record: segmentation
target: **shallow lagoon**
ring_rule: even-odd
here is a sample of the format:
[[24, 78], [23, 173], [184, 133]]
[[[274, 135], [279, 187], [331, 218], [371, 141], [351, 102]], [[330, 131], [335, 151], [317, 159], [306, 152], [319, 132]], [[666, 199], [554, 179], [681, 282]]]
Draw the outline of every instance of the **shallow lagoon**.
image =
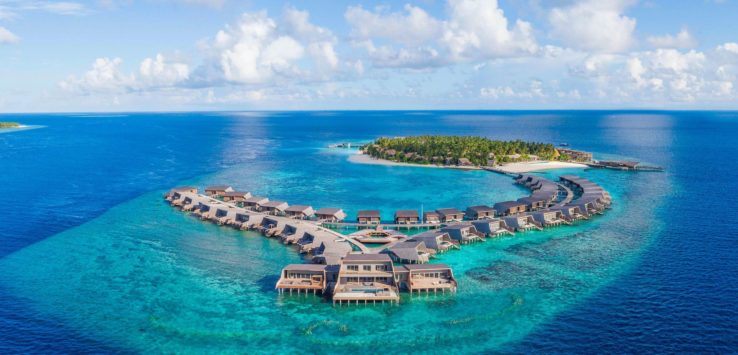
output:
[[[200, 222], [167, 206], [161, 196], [167, 187], [184, 183], [202, 185], [225, 182], [260, 195], [316, 206], [341, 206], [351, 214], [360, 209], [380, 208], [387, 219], [395, 209], [416, 208], [460, 207], [524, 196], [527, 190], [514, 185], [509, 177], [481, 171], [466, 171], [350, 164], [344, 151], [324, 149], [329, 142], [361, 140], [381, 133], [358, 122], [347, 131], [344, 114], [328, 119], [289, 115], [266, 118], [222, 116], [153, 120], [167, 132], [200, 126], [199, 120], [211, 119], [217, 130], [202, 135], [206, 144], [181, 156], [175, 143], [159, 141], [161, 160], [181, 178], [150, 184], [153, 188], [115, 205], [101, 215], [15, 251], [0, 260], [0, 289], [28, 318], [44, 317], [59, 323], [72, 340], [67, 349], [95, 349], [99, 345], [122, 351], [194, 352], [315, 352], [327, 349], [343, 352], [463, 351], [509, 350], [528, 342], [561, 314], [572, 311], [637, 268], [643, 257], [667, 226], [658, 216], [678, 190], [669, 173], [636, 174], [604, 170], [556, 170], [542, 174], [551, 177], [575, 172], [600, 184], [613, 194], [614, 208], [603, 216], [568, 227], [525, 233], [464, 247], [434, 260], [451, 265], [460, 284], [456, 296], [404, 296], [400, 306], [335, 307], [318, 296], [279, 296], [273, 288], [283, 264], [303, 262], [294, 249], [250, 232], [241, 232]], [[405, 118], [418, 124], [380, 120], [383, 134], [434, 131], [442, 127], [454, 133], [466, 133], [484, 126], [493, 138], [497, 125], [512, 124], [512, 131], [525, 130], [540, 117], [475, 117], [439, 114], [429, 119], [435, 126], [411, 114]], [[632, 137], [631, 127], [612, 128], [607, 117], [588, 129], [572, 126], [583, 145], [612, 149], [612, 137]], [[650, 139], [634, 149], [635, 137], [624, 151], [609, 150], [626, 156], [648, 155], [643, 160], [668, 162]], [[529, 135], [549, 141], [567, 121], [561, 118]], [[138, 124], [131, 119], [114, 118], [112, 124]], [[140, 173], [135, 176], [145, 184], [152, 178]], [[180, 168], [202, 173], [187, 176]], [[564, 139], [576, 147], [574, 136]]]

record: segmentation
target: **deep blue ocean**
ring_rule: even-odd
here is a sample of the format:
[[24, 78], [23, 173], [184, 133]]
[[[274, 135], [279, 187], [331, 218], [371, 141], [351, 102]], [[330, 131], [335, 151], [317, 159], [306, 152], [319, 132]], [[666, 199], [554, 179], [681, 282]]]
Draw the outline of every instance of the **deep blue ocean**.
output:
[[[327, 352], [349, 353], [460, 352], [547, 353], [738, 352], [738, 162], [738, 112], [588, 111], [349, 111], [345, 112], [277, 112], [0, 115], [0, 121], [16, 121], [39, 128], [0, 133], [0, 339], [0, 353], [280, 353]], [[377, 137], [423, 134], [468, 135], [569, 144], [573, 148], [595, 152], [595, 158], [633, 159], [664, 167], [665, 172], [628, 172], [593, 169], [552, 170], [540, 174], [552, 178], [572, 172], [596, 182], [613, 194], [614, 206], [607, 214], [578, 225], [496, 239], [445, 254], [434, 261], [451, 264], [460, 286], [456, 296], [404, 296], [400, 306], [335, 307], [317, 296], [279, 296], [273, 288], [283, 264], [304, 262], [296, 250], [250, 232], [242, 232], [203, 223], [167, 206], [161, 195], [174, 185], [223, 183], [294, 204], [343, 207], [351, 215], [359, 209], [379, 208], [386, 219], [397, 209], [453, 207], [487, 204], [528, 194], [508, 177], [488, 172], [354, 164], [348, 160], [350, 151], [325, 148], [332, 142], [365, 142]]]

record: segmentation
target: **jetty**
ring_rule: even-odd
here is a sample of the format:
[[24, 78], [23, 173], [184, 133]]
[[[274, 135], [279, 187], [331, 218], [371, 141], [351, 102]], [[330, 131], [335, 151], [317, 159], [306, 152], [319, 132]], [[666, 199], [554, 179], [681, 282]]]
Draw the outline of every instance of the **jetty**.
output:
[[[518, 174], [513, 180], [530, 191], [529, 195], [514, 201], [504, 201], [489, 205], [476, 205], [461, 209], [447, 207], [421, 213], [415, 210], [397, 210], [392, 221], [382, 221], [380, 210], [358, 211], [355, 221], [346, 222], [347, 214], [340, 208], [326, 207], [315, 210], [309, 205], [290, 205], [286, 202], [252, 195], [227, 185], [208, 186], [201, 194], [196, 186], [174, 187], [163, 196], [169, 204], [192, 216], [221, 226], [253, 231], [295, 247], [299, 253], [305, 254], [308, 264], [291, 264], [284, 267], [275, 286], [279, 293], [316, 294], [331, 298], [335, 305], [365, 303], [400, 303], [400, 292], [419, 293], [454, 293], [458, 286], [449, 265], [432, 263], [440, 254], [502, 236], [515, 236], [516, 233], [568, 225], [602, 214], [613, 204], [610, 194], [596, 183], [574, 175], [565, 175], [554, 181], [534, 175]], [[400, 228], [424, 228], [428, 230], [414, 235], [405, 235]], [[346, 235], [332, 229], [355, 228], [355, 232]]]

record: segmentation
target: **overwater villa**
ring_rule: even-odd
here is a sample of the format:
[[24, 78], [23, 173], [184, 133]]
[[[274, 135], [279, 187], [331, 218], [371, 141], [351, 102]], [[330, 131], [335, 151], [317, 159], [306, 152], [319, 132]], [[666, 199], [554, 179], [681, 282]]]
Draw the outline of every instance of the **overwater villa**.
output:
[[317, 217], [319, 221], [328, 222], [340, 222], [344, 220], [347, 216], [345, 212], [339, 208], [320, 208], [315, 212], [315, 216]]
[[286, 210], [289, 206], [287, 202], [282, 201], [278, 201], [269, 201], [261, 205], [261, 211], [271, 215], [279, 216], [284, 215]]
[[411, 293], [418, 292], [434, 293], [441, 292], [455, 292], [457, 288], [457, 282], [450, 267], [445, 264], [408, 264], [397, 268], [395, 272], [399, 287], [403, 290], [406, 290]]
[[378, 225], [377, 228], [369, 229], [363, 229], [348, 235], [347, 237], [358, 241], [365, 244], [385, 244], [394, 242], [399, 240], [403, 240], [407, 238], [407, 236], [393, 229], [386, 229]]
[[420, 264], [429, 262], [430, 258], [436, 253], [433, 249], [427, 247], [423, 241], [413, 240], [407, 240], [395, 244], [386, 250], [386, 253], [390, 255], [394, 262], [409, 264]]
[[197, 194], [198, 190], [196, 187], [188, 186], [181, 186], [173, 188], [164, 195], [166, 200], [170, 202], [177, 200], [181, 198], [183, 193], [193, 194]]
[[327, 284], [327, 278], [326, 271], [327, 265], [315, 264], [289, 264], [283, 268], [279, 280], [275, 287], [281, 292], [287, 291], [291, 293], [293, 292], [302, 293], [322, 293], [326, 290]]
[[222, 193], [222, 200], [225, 202], [231, 202], [239, 206], [243, 206], [244, 201], [253, 196], [248, 192], [232, 191]]
[[436, 212], [430, 211], [428, 212], [424, 212], [423, 215], [423, 219], [424, 223], [431, 224], [437, 224], [441, 222], [440, 217], [440, 215]]
[[291, 205], [284, 211], [287, 217], [298, 219], [308, 219], [315, 214], [313, 209], [311, 206], [303, 205]]
[[450, 236], [447, 232], [433, 230], [417, 234], [409, 238], [409, 240], [422, 241], [426, 247], [434, 250], [438, 253], [442, 253], [452, 249], [460, 249], [459, 245], [460, 243], [452, 238]]
[[394, 219], [395, 224], [417, 224], [420, 220], [419, 215], [417, 210], [399, 210], [395, 212]]
[[517, 202], [521, 203], [525, 205], [525, 211], [534, 211], [548, 207], [548, 203], [550, 200], [550, 198], [538, 196], [539, 197], [533, 196], [527, 196], [529, 197], [524, 197], [517, 200]]
[[496, 211], [491, 207], [484, 205], [479, 205], [475, 206], [467, 207], [465, 214], [467, 219], [471, 220], [475, 220], [491, 218], [495, 218]]
[[488, 237], [494, 237], [506, 234], [514, 235], [514, 229], [510, 228], [503, 220], [495, 218], [496, 219], [489, 219], [472, 221], [471, 223], [477, 230], [479, 232], [484, 234]]
[[461, 244], [467, 244], [484, 240], [484, 234], [479, 232], [472, 224], [454, 224], [441, 228], [441, 231], [447, 233], [453, 239], [457, 241]]
[[553, 207], [549, 209], [553, 211], [558, 211], [562, 213], [563, 218], [570, 222], [583, 219], [588, 219], [587, 215], [582, 214], [578, 206], [566, 205], [564, 206]]
[[269, 202], [269, 199], [265, 197], [253, 196], [252, 197], [246, 198], [243, 202], [243, 207], [255, 211], [260, 211], [263, 205]]
[[207, 196], [212, 197], [222, 197], [226, 192], [230, 192], [234, 191], [232, 187], [231, 186], [223, 185], [217, 185], [215, 186], [209, 186], [205, 188], [205, 192]]
[[502, 217], [507, 226], [519, 232], [523, 232], [534, 229], [538, 230], [542, 230], [543, 226], [539, 223], [533, 219], [532, 215], [518, 215], [514, 216]]
[[264, 235], [270, 237], [281, 232], [282, 228], [284, 228], [284, 222], [280, 226], [280, 221], [276, 219], [269, 217], [264, 217], [259, 225], [258, 230]]
[[352, 247], [348, 242], [331, 240], [332, 241], [322, 241], [318, 247], [313, 250], [314, 257], [313, 255], [312, 261], [316, 263], [320, 263], [328, 265], [339, 265], [344, 257], [348, 255], [352, 251]]
[[546, 211], [533, 212], [531, 215], [535, 221], [539, 223], [541, 226], [546, 227], [558, 226], [564, 224], [571, 224], [566, 218], [561, 211], [555, 210], [544, 210]]
[[464, 217], [464, 213], [456, 208], [443, 208], [435, 210], [438, 214], [441, 222], [445, 223], [462, 221]]
[[378, 224], [381, 222], [380, 211], [378, 210], [361, 210], [363, 211], [358, 211], [357, 216], [357, 222], [361, 224]]
[[500, 202], [495, 204], [494, 209], [499, 216], [506, 216], [513, 215], [526, 212], [527, 207], [526, 203], [517, 201], [504, 201], [506, 202]]
[[396, 283], [393, 263], [389, 255], [385, 254], [349, 254], [341, 261], [337, 282], [333, 292], [333, 303], [354, 303], [399, 302], [399, 290]]

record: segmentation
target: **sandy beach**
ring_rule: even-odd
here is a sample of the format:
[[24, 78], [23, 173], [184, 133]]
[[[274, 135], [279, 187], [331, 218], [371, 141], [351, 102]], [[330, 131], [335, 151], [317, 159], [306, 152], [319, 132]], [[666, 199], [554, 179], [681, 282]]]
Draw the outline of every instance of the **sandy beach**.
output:
[[348, 160], [353, 163], [374, 165], [395, 166], [417, 167], [428, 168], [444, 168], [464, 170], [481, 170], [477, 167], [464, 167], [442, 166], [430, 164], [422, 164], [408, 163], [396, 162], [383, 159], [374, 158], [361, 152], [357, 152], [357, 153], [349, 155]]
[[551, 161], [536, 161], [532, 162], [524, 162], [510, 163], [495, 167], [500, 171], [510, 173], [523, 173], [546, 170], [569, 168], [587, 168], [587, 165], [578, 163]]
[[[499, 171], [507, 173], [523, 173], [547, 170], [569, 168], [587, 168], [586, 164], [554, 161], [536, 161], [532, 162], [524, 162], [510, 163], [495, 167]], [[362, 153], [358, 152], [349, 156], [348, 160], [353, 163], [362, 164], [393, 166], [419, 167], [428, 168], [442, 168], [466, 170], [479, 170], [482, 168], [476, 167], [464, 167], [444, 166], [429, 164], [422, 164], [395, 162], [383, 159], [374, 158]]]

